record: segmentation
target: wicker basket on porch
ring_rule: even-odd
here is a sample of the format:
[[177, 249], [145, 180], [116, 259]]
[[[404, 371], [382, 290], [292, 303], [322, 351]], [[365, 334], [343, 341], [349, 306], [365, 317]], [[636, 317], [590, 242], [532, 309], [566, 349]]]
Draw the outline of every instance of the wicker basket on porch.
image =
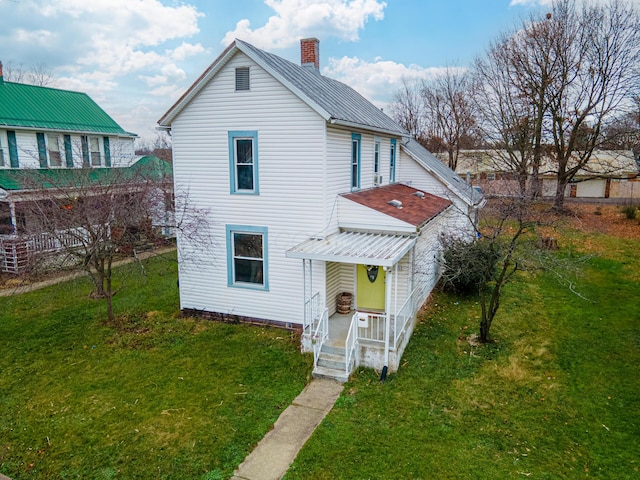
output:
[[342, 292], [337, 295], [337, 312], [340, 314], [349, 314], [351, 311], [351, 307], [353, 298], [353, 294], [349, 292]]

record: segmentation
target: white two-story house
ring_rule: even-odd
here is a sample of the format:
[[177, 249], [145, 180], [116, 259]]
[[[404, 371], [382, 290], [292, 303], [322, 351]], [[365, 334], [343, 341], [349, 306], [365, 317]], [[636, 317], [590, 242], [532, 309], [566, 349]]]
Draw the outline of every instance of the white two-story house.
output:
[[203, 315], [224, 321], [268, 323], [301, 330], [303, 349], [315, 351], [315, 374], [345, 379], [357, 364], [394, 372], [413, 328], [416, 313], [438, 280], [439, 234], [448, 231], [469, 232], [468, 217], [472, 219], [483, 198], [409, 136], [405, 130], [349, 86], [319, 74], [319, 40], [302, 39], [300, 66], [239, 40], [233, 41], [159, 121], [160, 127], [170, 131], [173, 141], [174, 189], [188, 193], [190, 203], [208, 209], [213, 248], [198, 255], [191, 255], [199, 246], [178, 235], [180, 262], [180, 300], [183, 313]]
[[4, 81], [0, 62], [0, 270], [12, 273], [20, 273], [27, 268], [32, 254], [55, 251], [60, 238], [53, 238], [50, 232], [34, 232], [29, 223], [30, 203], [44, 201], [51, 196], [54, 189], [64, 184], [82, 194], [73, 181], [82, 177], [94, 179], [96, 187], [109, 171], [128, 169], [127, 178], [134, 178], [138, 175], [154, 174], [169, 166], [155, 157], [140, 158], [134, 155], [134, 141], [137, 135], [124, 130], [95, 102], [85, 93]]

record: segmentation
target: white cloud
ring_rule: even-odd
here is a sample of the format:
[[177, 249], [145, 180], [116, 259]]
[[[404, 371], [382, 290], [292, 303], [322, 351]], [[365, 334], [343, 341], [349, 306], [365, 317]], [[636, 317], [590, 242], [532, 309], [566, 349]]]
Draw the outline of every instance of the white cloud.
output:
[[369, 62], [353, 57], [344, 57], [337, 59], [333, 58], [329, 59], [329, 65], [322, 69], [323, 74], [340, 81], [352, 87], [362, 95], [377, 105], [382, 106], [392, 100], [393, 94], [401, 87], [403, 79], [430, 79], [445, 73], [446, 67], [436, 67], [426, 68], [415, 65], [406, 65], [378, 58], [373, 62]]
[[511, 6], [515, 6], [519, 5], [526, 6], [551, 6], [553, 2], [553, 0], [511, 0], [510, 5]]
[[283, 48], [296, 44], [300, 38], [307, 36], [334, 36], [345, 40], [354, 41], [358, 39], [358, 33], [369, 19], [379, 20], [383, 19], [386, 2], [375, 0], [265, 0], [265, 4], [275, 10], [275, 15], [271, 16], [264, 26], [252, 29], [248, 19], [243, 19], [237, 22], [235, 30], [227, 32], [222, 41], [224, 45], [231, 43], [235, 38], [239, 38], [255, 45], [260, 48]]
[[42, 29], [30, 31], [20, 28], [15, 30], [14, 34], [18, 42], [25, 42], [34, 45], [42, 46], [46, 45], [51, 42], [54, 35], [51, 31]]
[[172, 50], [166, 50], [166, 52], [172, 59], [176, 61], [180, 61], [184, 60], [189, 57], [202, 53], [206, 51], [204, 47], [199, 43], [194, 45], [186, 42], [183, 42], [180, 46]]

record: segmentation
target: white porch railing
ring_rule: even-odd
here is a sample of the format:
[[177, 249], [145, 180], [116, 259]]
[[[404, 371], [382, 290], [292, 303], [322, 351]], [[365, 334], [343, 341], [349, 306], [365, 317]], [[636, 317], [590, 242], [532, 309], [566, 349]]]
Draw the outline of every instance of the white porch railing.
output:
[[305, 301], [304, 308], [303, 330], [305, 333], [309, 333], [313, 332], [316, 327], [322, 313], [321, 299], [319, 291], [309, 299], [310, 300]]
[[[385, 329], [386, 315], [366, 312], [367, 317], [367, 327], [358, 327], [358, 339], [374, 342], [378, 342], [384, 344], [385, 340]], [[365, 312], [360, 312], [361, 314]]]
[[356, 353], [356, 349], [358, 338], [358, 313], [356, 312], [352, 317], [351, 321], [345, 342], [345, 372], [348, 376], [350, 372], [350, 367], [351, 363], [354, 358]]
[[312, 341], [314, 352], [314, 368], [317, 367], [318, 360], [322, 346], [328, 337], [328, 321], [329, 317], [327, 308], [325, 308], [320, 317], [316, 328], [313, 332], [312, 337]]
[[81, 245], [86, 232], [80, 228], [53, 233], [46, 232], [33, 235], [6, 235], [0, 236], [0, 255], [2, 255], [2, 271], [15, 274], [19, 273], [28, 267], [34, 254], [50, 253], [58, 251], [64, 247], [73, 247]]
[[394, 348], [396, 348], [401, 337], [405, 332], [416, 311], [415, 304], [418, 290], [416, 287], [412, 292], [398, 311], [394, 317], [394, 321], [393, 330], [394, 334], [393, 343]]

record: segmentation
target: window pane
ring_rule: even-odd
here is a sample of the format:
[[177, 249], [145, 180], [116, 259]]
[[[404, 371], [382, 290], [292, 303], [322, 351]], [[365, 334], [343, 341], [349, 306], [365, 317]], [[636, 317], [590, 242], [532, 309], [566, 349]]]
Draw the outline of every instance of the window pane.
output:
[[235, 259], [234, 265], [235, 271], [235, 281], [248, 283], [263, 284], [263, 261], [261, 260]]
[[236, 153], [237, 163], [248, 164], [253, 163], [253, 152], [252, 154], [253, 141], [250, 139], [236, 139]]
[[263, 259], [262, 234], [234, 233], [234, 255], [237, 257], [245, 257]]
[[54, 135], [48, 135], [47, 138], [48, 149], [49, 157], [49, 161], [51, 166], [61, 166], [62, 162], [61, 161], [60, 147], [59, 140], [58, 136]]
[[90, 149], [91, 163], [93, 166], [97, 166], [101, 165], [101, 160], [99, 144], [99, 139], [96, 137], [90, 137]]
[[253, 181], [253, 165], [238, 165], [237, 170], [237, 190], [254, 190]]

